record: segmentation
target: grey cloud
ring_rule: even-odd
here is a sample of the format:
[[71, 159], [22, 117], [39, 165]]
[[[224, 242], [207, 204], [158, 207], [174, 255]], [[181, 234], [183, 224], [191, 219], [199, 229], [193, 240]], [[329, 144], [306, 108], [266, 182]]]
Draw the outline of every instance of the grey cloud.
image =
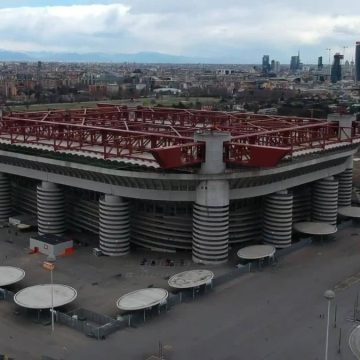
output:
[[344, 35], [348, 36], [353, 37], [357, 35], [358, 37], [360, 34], [360, 28], [357, 26], [341, 25], [334, 27], [334, 33], [337, 34]]
[[355, 42], [350, 35], [358, 36], [360, 17], [355, 10], [360, 10], [360, 5], [352, 4], [352, 11], [345, 5], [351, 1], [343, 1], [340, 12], [334, 17], [335, 4], [321, 0], [296, 2], [287, 0], [255, 0], [251, 1], [233, 0], [181, 0], [124, 0], [120, 3], [108, 1], [105, 5], [97, 4], [69, 7], [60, 7], [16, 8], [0, 9], [0, 44], [5, 44], [11, 50], [20, 50], [25, 43], [27, 49], [34, 47], [38, 50], [46, 50], [50, 47], [58, 46], [67, 51], [114, 51], [121, 52], [156, 51], [181, 55], [206, 57], [220, 55], [237, 58], [252, 56], [260, 57], [263, 52], [273, 51], [277, 56], [288, 57], [298, 48], [306, 48], [309, 54], [316, 49], [324, 49], [329, 46], [335, 47], [344, 45], [344, 41]]

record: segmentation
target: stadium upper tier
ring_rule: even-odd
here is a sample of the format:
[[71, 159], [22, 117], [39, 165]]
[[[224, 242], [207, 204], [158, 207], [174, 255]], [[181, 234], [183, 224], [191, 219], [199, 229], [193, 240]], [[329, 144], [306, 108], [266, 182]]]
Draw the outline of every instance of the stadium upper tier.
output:
[[165, 108], [131, 108], [101, 104], [97, 107], [74, 110], [54, 110], [35, 112], [17, 112], [5, 113], [0, 119], [0, 144], [16, 145], [29, 148], [109, 160], [154, 168], [171, 169], [197, 166], [205, 161], [206, 143], [196, 139], [196, 134], [207, 129], [231, 134], [228, 140], [223, 143], [223, 158], [228, 167], [246, 166], [251, 167], [274, 167], [284, 159], [291, 159], [295, 157], [337, 148], [360, 142], [360, 130], [355, 121], [346, 127], [339, 121], [332, 121], [304, 118], [262, 115], [232, 112], [222, 112]]
[[70, 110], [53, 110], [45, 112], [4, 113], [0, 119], [0, 222], [6, 222], [14, 210], [37, 217], [38, 232], [60, 235], [69, 230], [89, 231], [99, 237], [99, 248], [108, 256], [125, 256], [133, 245], [161, 251], [175, 251], [192, 250], [193, 262], [215, 265], [227, 261], [230, 248], [241, 244], [263, 242], [279, 248], [291, 246], [293, 224], [306, 221], [323, 222], [335, 226], [339, 207], [351, 206], [352, 194], [353, 156], [357, 151], [360, 138], [358, 123], [348, 116], [333, 117], [332, 121], [303, 118], [159, 108], [126, 108], [105, 105], [92, 109]]

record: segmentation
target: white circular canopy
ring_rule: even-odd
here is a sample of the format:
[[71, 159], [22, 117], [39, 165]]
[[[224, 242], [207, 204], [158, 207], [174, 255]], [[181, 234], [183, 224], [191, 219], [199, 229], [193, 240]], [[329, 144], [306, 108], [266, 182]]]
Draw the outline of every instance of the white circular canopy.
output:
[[188, 288], [192, 288], [196, 287], [210, 283], [214, 276], [213, 272], [206, 270], [191, 270], [183, 272], [174, 275], [169, 279], [168, 283], [170, 287], [183, 289]]
[[346, 217], [357, 219], [359, 219], [360, 217], [360, 207], [346, 206], [348, 207], [340, 207], [338, 210], [338, 214], [343, 216]]
[[24, 278], [25, 276], [25, 271], [19, 268], [8, 266], [0, 266], [0, 287], [10, 285], [18, 282]]
[[146, 309], [156, 305], [161, 304], [165, 302], [168, 296], [168, 291], [164, 289], [158, 288], [147, 288], [145, 289], [137, 290], [127, 294], [123, 296], [118, 299], [116, 304], [119, 309], [128, 311], [132, 311]]
[[262, 259], [267, 257], [271, 257], [275, 254], [276, 250], [274, 246], [270, 245], [264, 245], [266, 244], [262, 245], [258, 245], [248, 246], [241, 249], [237, 252], [237, 256], [242, 259], [249, 260], [255, 260]]
[[[44, 284], [28, 287], [22, 290], [15, 294], [14, 299], [15, 303], [23, 307], [31, 309], [49, 309], [53, 307], [59, 307], [67, 304], [75, 300], [77, 296], [77, 291], [73, 288], [69, 286], [65, 285], [57, 284]], [[52, 290], [53, 292], [53, 303], [52, 300]]]
[[294, 230], [295, 230], [301, 233], [311, 235], [328, 235], [333, 234], [337, 232], [337, 227], [334, 225], [329, 224], [320, 222], [298, 222], [300, 223], [295, 223], [293, 226]]

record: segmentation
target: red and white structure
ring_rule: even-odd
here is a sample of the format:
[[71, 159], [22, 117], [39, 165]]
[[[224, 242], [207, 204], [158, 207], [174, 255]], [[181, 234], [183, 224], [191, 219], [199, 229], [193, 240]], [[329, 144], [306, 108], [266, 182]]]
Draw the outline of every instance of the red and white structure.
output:
[[[227, 260], [229, 248], [247, 242], [262, 240], [281, 248], [291, 245], [292, 220], [308, 220], [311, 215], [317, 221], [336, 223], [337, 207], [351, 205], [352, 158], [360, 140], [359, 125], [345, 117], [330, 121], [304, 118], [161, 108], [130, 108], [100, 104], [97, 108], [73, 110], [53, 110], [42, 112], [20, 112], [3, 114], [0, 120], [0, 161], [1, 167], [0, 214], [11, 213], [11, 205], [5, 193], [9, 188], [13, 189], [14, 206], [22, 211], [37, 213], [40, 233], [49, 229], [54, 233], [61, 233], [70, 227], [99, 233], [100, 247], [110, 256], [128, 254], [131, 244], [156, 249], [171, 251], [192, 250], [194, 262], [219, 263]], [[24, 205], [18, 192], [22, 192]], [[332, 213], [326, 212], [329, 205]]]

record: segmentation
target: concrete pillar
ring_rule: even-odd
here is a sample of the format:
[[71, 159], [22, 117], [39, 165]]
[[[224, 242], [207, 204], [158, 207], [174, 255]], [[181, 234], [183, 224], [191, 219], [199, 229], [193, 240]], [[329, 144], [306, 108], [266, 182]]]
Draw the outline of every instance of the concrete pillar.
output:
[[307, 186], [300, 189], [294, 189], [293, 192], [293, 220], [292, 218], [293, 223], [305, 221], [309, 221], [311, 218], [311, 187]]
[[336, 225], [337, 220], [338, 198], [338, 181], [334, 177], [330, 177], [315, 182], [313, 185], [312, 194], [312, 221], [318, 222], [322, 222], [334, 225]]
[[37, 186], [37, 211], [38, 231], [39, 235], [48, 234], [53, 234], [60, 235], [64, 234], [66, 229], [65, 224], [65, 214], [64, 207], [65, 203], [63, 190], [53, 183], [47, 182], [43, 182]]
[[205, 142], [206, 146], [205, 155], [205, 161], [202, 163], [200, 173], [203, 174], [220, 174], [224, 172], [226, 168], [226, 164], [223, 162], [224, 148], [224, 142], [229, 141], [231, 137], [229, 133], [225, 132], [211, 131], [202, 131], [204, 132], [195, 133], [194, 138], [196, 142], [200, 141]]
[[[229, 183], [225, 180], [207, 180], [202, 182], [197, 186], [196, 197], [196, 201], [193, 206], [193, 232], [192, 255], [193, 261], [197, 263], [210, 264], [218, 264], [226, 262], [228, 258], [229, 234]], [[225, 171], [226, 165], [223, 161], [223, 142], [230, 140], [230, 134], [221, 132], [211, 131], [206, 131], [195, 135], [195, 141], [204, 141], [206, 145], [205, 161], [201, 167], [200, 173], [209, 175], [214, 174], [220, 174]]]
[[338, 199], [338, 207], [342, 207], [351, 206], [352, 201], [353, 173], [353, 168], [349, 168], [344, 171], [344, 172], [340, 174], [338, 178], [339, 182]]
[[11, 190], [10, 182], [6, 175], [2, 173], [0, 173], [0, 223], [8, 222], [8, 220], [10, 216], [12, 211]]
[[192, 253], [193, 261], [197, 263], [212, 264], [219, 264], [227, 261], [228, 257], [229, 227], [229, 185], [227, 181], [202, 181], [197, 188], [197, 199], [193, 206], [193, 236]]
[[350, 138], [351, 138], [352, 128], [352, 123], [356, 120], [356, 116], [352, 115], [334, 114], [329, 114], [328, 117], [328, 121], [337, 121], [339, 125], [340, 129], [339, 130], [339, 138], [342, 140], [346, 140]]
[[99, 202], [99, 226], [100, 248], [105, 255], [112, 256], [120, 256], [128, 254], [130, 249], [130, 220], [128, 203], [120, 197], [111, 195], [105, 195]]
[[263, 238], [264, 242], [274, 245], [277, 248], [285, 248], [291, 246], [292, 234], [292, 222], [293, 200], [293, 195], [286, 191], [278, 192], [265, 197], [264, 201], [263, 218]]

